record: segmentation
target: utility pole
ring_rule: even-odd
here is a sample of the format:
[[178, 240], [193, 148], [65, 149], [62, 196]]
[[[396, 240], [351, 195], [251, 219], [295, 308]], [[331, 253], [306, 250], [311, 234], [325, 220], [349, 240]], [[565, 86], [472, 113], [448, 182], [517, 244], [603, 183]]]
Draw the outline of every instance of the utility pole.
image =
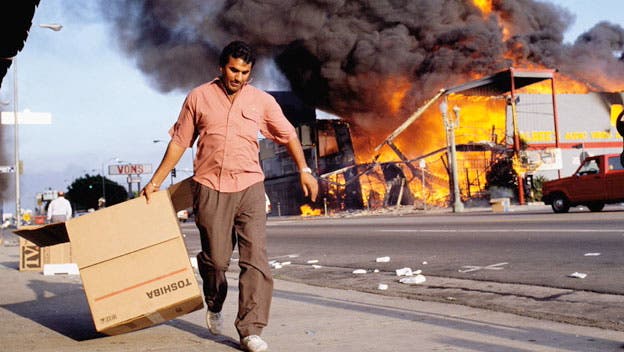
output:
[[[13, 74], [13, 88], [14, 132], [14, 148], [15, 188], [15, 208], [16, 228], [19, 229], [21, 224], [21, 218], [20, 175], [21, 167], [19, 151], [19, 126], [20, 120], [19, 115], [18, 92], [18, 85], [17, 54], [12, 58]], [[62, 25], [58, 24], [40, 24], [39, 27], [49, 29], [56, 32], [60, 31], [62, 29]]]

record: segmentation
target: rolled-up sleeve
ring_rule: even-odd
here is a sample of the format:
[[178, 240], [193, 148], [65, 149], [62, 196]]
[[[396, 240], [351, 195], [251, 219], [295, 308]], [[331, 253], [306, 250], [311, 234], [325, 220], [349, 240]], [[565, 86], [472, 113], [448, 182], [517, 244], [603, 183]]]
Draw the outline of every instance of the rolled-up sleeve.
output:
[[285, 144], [296, 135], [296, 131], [292, 124], [288, 121], [279, 105], [273, 97], [269, 95], [266, 100], [264, 109], [265, 113], [264, 123], [260, 124], [260, 130], [263, 136], [280, 144]]
[[190, 148], [193, 144], [195, 136], [195, 125], [194, 121], [195, 115], [195, 105], [196, 107], [194, 96], [190, 94], [185, 100], [182, 107], [178, 118], [174, 125], [170, 128], [169, 133], [173, 142], [179, 146], [186, 148]]

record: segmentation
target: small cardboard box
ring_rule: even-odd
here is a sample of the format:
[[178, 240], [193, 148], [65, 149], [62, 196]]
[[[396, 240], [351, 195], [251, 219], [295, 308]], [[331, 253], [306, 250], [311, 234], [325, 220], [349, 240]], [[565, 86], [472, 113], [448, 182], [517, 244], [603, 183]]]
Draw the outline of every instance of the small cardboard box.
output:
[[510, 208], [510, 199], [508, 198], [494, 198], [490, 200], [490, 201], [493, 213], [494, 212], [508, 212]]
[[73, 260], [78, 266], [87, 299], [97, 331], [110, 335], [128, 332], [151, 326], [203, 308], [203, 298], [181, 234], [180, 228], [169, 192], [162, 191], [152, 194], [149, 205], [143, 196], [61, 223], [18, 230], [16, 234], [40, 246], [46, 246], [70, 241]]
[[61, 264], [72, 263], [70, 243], [62, 243], [55, 245], [43, 247], [40, 247], [33, 243], [22, 238], [19, 238], [19, 271], [42, 271], [45, 264]]

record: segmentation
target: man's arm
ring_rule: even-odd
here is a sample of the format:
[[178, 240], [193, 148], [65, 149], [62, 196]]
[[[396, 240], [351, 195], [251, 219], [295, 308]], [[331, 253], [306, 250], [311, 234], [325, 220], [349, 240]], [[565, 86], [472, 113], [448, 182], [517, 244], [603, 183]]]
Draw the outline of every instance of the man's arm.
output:
[[161, 184], [166, 178], [168, 173], [175, 167], [182, 156], [184, 154], [185, 148], [178, 145], [172, 141], [170, 141], [166, 151], [160, 164], [154, 173], [151, 179], [141, 191], [141, 195], [144, 195], [149, 203], [150, 194], [159, 190]]
[[285, 146], [296, 164], [300, 173], [300, 181], [305, 197], [309, 196], [314, 203], [318, 194], [318, 182], [314, 176], [310, 173], [302, 171], [308, 168], [305, 158], [302, 146], [296, 135], [293, 135], [289, 140]]
[[72, 209], [71, 204], [68, 200], [66, 203], [67, 207], [66, 208], [66, 219], [68, 220], [72, 218], [73, 213]]

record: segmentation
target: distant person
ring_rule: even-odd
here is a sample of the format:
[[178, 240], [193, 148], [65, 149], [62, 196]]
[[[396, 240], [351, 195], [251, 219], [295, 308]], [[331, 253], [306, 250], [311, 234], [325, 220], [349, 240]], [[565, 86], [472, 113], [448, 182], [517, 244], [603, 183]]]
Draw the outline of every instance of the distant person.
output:
[[187, 148], [191, 147], [197, 139], [197, 151], [194, 162], [193, 191], [193, 210], [201, 239], [202, 251], [197, 255], [199, 272], [203, 280], [203, 292], [207, 307], [206, 321], [211, 334], [221, 334], [222, 324], [221, 312], [228, 289], [226, 275], [235, 244], [238, 244], [239, 262], [240, 266], [238, 308], [235, 324], [243, 350], [254, 352], [268, 351], [268, 345], [259, 335], [268, 323], [273, 287], [273, 281], [266, 250], [266, 199], [263, 174], [259, 160], [258, 133], [286, 147], [299, 171], [299, 178], [304, 194], [315, 201], [318, 191], [318, 183], [307, 164], [295, 129], [284, 115], [280, 107], [272, 96], [248, 84], [255, 58], [252, 48], [244, 42], [234, 40], [224, 48], [219, 59], [220, 76], [195, 88], [187, 95], [176, 122], [169, 131], [171, 139], [161, 162], [150, 181], [141, 192], [149, 200], [150, 194], [157, 191], [169, 173], [176, 165]]
[[47, 214], [47, 219], [49, 223], [64, 222], [72, 218], [72, 208], [70, 202], [63, 196], [65, 195], [63, 191], [58, 191], [57, 198], [51, 201], [48, 207]]

